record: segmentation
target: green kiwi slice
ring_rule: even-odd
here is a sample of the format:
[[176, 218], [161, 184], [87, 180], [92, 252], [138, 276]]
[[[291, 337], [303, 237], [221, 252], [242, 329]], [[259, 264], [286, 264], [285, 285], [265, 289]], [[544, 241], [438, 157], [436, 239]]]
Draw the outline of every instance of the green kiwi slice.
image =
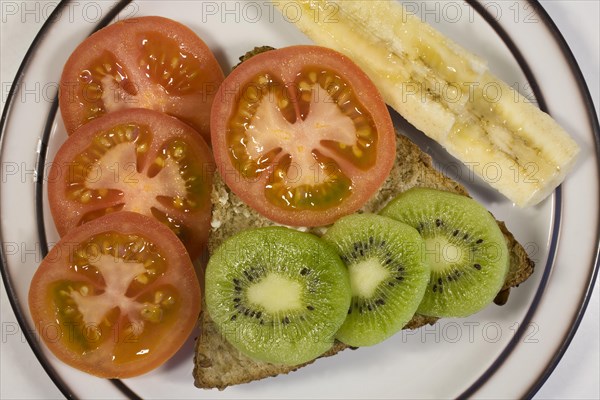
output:
[[205, 297], [208, 313], [226, 339], [242, 353], [253, 359], [277, 364], [298, 365], [314, 359], [330, 349], [334, 342], [335, 334], [345, 319], [350, 302], [350, 286], [348, 273], [334, 248], [316, 236], [282, 227], [266, 227], [247, 230], [230, 237], [214, 252], [207, 265], [205, 277]]
[[508, 271], [509, 261], [506, 241], [494, 217], [478, 202], [465, 196], [438, 190], [423, 188], [413, 188], [399, 195], [384, 208], [380, 214], [408, 224], [416, 228], [424, 239], [423, 257], [431, 266], [431, 278], [423, 300], [417, 312], [424, 315], [439, 317], [464, 317], [479, 311], [491, 303], [503, 286]]
[[423, 240], [414, 228], [385, 217], [372, 214], [355, 214], [339, 219], [323, 236], [324, 240], [334, 245], [349, 270], [352, 293], [352, 301], [346, 319], [337, 334], [337, 339], [350, 346], [368, 346], [376, 344], [386, 339], [402, 329], [413, 316], [422, 299], [429, 280], [429, 266], [421, 260], [421, 251]]

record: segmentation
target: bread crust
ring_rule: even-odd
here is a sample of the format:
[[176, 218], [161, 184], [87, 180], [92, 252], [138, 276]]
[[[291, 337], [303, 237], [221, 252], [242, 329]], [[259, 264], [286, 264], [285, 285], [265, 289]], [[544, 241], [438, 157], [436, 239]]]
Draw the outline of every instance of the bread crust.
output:
[[[278, 365], [252, 360], [238, 351], [222, 336], [206, 311], [203, 311], [199, 320], [200, 334], [196, 342], [195, 362], [194, 371], [195, 385], [200, 388], [215, 388], [222, 390], [228, 386], [245, 383], [294, 371], [315, 361], [295, 366]], [[396, 158], [394, 166], [388, 178], [377, 192], [364, 206], [360, 211], [376, 213], [398, 194], [414, 187], [425, 187], [448, 191], [468, 196], [467, 190], [460, 184], [439, 172], [433, 167], [432, 158], [406, 137], [399, 134], [396, 143]], [[228, 189], [217, 175], [215, 179], [212, 195], [213, 211], [212, 226], [208, 245], [210, 254], [227, 238], [244, 229], [276, 225], [272, 221], [268, 220], [246, 205]], [[510, 267], [503, 289], [495, 300], [496, 304], [505, 304], [511, 287], [515, 287], [524, 281], [533, 273], [534, 263], [529, 258], [525, 250], [508, 230], [503, 222], [497, 221], [505, 237], [510, 254]], [[416, 315], [403, 329], [416, 329], [422, 326], [435, 323], [438, 318]], [[320, 357], [331, 356], [350, 347], [336, 341], [332, 348]], [[324, 233], [324, 228], [306, 229], [318, 235]]]

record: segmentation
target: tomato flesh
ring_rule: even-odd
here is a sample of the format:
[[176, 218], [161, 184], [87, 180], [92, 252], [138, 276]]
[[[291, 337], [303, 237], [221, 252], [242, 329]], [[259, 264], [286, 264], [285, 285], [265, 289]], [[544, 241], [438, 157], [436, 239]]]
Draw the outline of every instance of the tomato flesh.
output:
[[156, 217], [174, 231], [184, 243], [193, 258], [200, 253], [207, 237], [210, 214], [210, 194], [212, 183], [211, 171], [212, 159], [208, 146], [194, 131], [175, 119], [153, 111], [140, 109], [119, 111], [88, 124], [65, 142], [57, 154], [50, 172], [49, 195], [50, 205], [59, 233], [63, 235], [74, 227], [115, 211], [132, 211]]
[[159, 17], [141, 17], [115, 23], [97, 32], [81, 43], [66, 63], [61, 80], [60, 108], [69, 135], [79, 127], [104, 114], [127, 108], [146, 108], [163, 112], [181, 119], [199, 131], [206, 140], [210, 141], [209, 120], [210, 108], [217, 89], [223, 79], [223, 73], [215, 58], [204, 42], [186, 27], [174, 21]]
[[[211, 118], [214, 125], [212, 136], [214, 150], [219, 169], [226, 183], [245, 201], [278, 222], [290, 225], [318, 225], [333, 222], [336, 218], [359, 208], [383, 181], [389, 172], [395, 155], [395, 133], [384, 103], [372, 84], [357, 67], [338, 53], [313, 46], [296, 46], [260, 54], [241, 64], [225, 81], [214, 105]], [[242, 184], [250, 185], [252, 189], [240, 188]], [[258, 197], [260, 202], [249, 198]]]
[[[42, 337], [57, 356], [72, 366], [102, 377], [127, 377], [146, 372], [167, 360], [183, 343], [191, 331], [200, 310], [200, 288], [190, 260], [184, 248], [172, 232], [152, 218], [129, 212], [121, 212], [105, 216], [72, 231], [55, 246], [42, 262], [31, 283], [29, 299], [32, 316]], [[60, 337], [49, 337], [47, 328], [52, 325]]]

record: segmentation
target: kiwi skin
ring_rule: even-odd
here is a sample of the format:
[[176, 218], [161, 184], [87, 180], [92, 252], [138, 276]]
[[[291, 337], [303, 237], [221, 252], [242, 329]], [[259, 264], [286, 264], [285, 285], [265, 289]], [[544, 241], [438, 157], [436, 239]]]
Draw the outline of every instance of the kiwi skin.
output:
[[[282, 227], [266, 227], [245, 230], [227, 239], [213, 254], [206, 267], [205, 288], [206, 309], [221, 333], [234, 347], [245, 355], [255, 360], [284, 365], [298, 365], [315, 359], [330, 349], [334, 345], [335, 334], [344, 321], [350, 304], [350, 282], [346, 268], [333, 247], [314, 235]], [[275, 275], [302, 284], [301, 305], [289, 311], [273, 312], [249, 301], [251, 286], [266, 282], [268, 277]]]
[[380, 214], [408, 224], [416, 228], [426, 241], [423, 256], [431, 266], [431, 279], [423, 300], [417, 312], [426, 316], [439, 317], [466, 317], [481, 310], [491, 303], [503, 287], [509, 268], [509, 254], [505, 238], [492, 214], [480, 204], [471, 198], [453, 193], [427, 188], [414, 188], [400, 194], [383, 209]]
[[391, 219], [374, 214], [353, 214], [340, 219], [324, 234], [323, 239], [334, 245], [349, 270], [353, 297], [347, 318], [335, 337], [342, 342], [353, 347], [371, 346], [381, 342], [398, 332], [412, 319], [424, 295], [429, 281], [430, 271], [429, 265], [422, 259], [421, 252], [424, 242], [417, 230], [410, 226]]

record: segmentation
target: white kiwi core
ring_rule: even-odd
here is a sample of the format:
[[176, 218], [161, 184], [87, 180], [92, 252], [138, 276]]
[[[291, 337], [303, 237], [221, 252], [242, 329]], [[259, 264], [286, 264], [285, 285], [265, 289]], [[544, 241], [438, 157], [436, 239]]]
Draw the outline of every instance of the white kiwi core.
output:
[[383, 266], [377, 258], [370, 258], [353, 264], [348, 267], [350, 276], [351, 287], [353, 295], [365, 298], [369, 298], [372, 297], [380, 283], [389, 277], [389, 271]]
[[261, 307], [269, 313], [276, 313], [300, 309], [302, 308], [302, 286], [297, 282], [285, 276], [274, 273], [269, 273], [266, 277], [249, 287], [247, 291], [248, 300], [257, 306]]
[[442, 271], [452, 265], [459, 264], [464, 260], [465, 254], [465, 250], [460, 246], [449, 241], [446, 237], [440, 236], [425, 238], [425, 245], [422, 253], [426, 262], [429, 264], [433, 271]]

